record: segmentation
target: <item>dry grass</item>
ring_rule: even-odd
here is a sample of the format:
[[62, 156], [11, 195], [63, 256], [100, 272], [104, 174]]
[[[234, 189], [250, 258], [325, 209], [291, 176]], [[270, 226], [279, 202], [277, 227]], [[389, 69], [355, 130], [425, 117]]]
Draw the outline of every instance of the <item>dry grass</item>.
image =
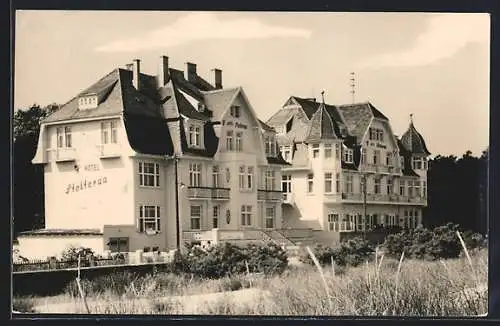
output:
[[[160, 274], [127, 284], [119, 284], [109, 285], [110, 289], [122, 286], [125, 290], [120, 293], [111, 290], [87, 293], [91, 313], [129, 314], [175, 314], [190, 313], [185, 306], [187, 301], [196, 306], [196, 313], [203, 314], [232, 315], [305, 315], [424, 316], [473, 316], [487, 313], [487, 292], [482, 287], [487, 286], [487, 251], [482, 251], [473, 256], [454, 260], [431, 262], [402, 259], [398, 261], [386, 258], [354, 268], [345, 269], [340, 273], [336, 265], [322, 271], [312, 266], [291, 267], [281, 276], [263, 278], [253, 281], [253, 288], [263, 290], [252, 292], [252, 297], [242, 297], [251, 292], [239, 292], [232, 296], [228, 295], [211, 296], [207, 299], [188, 297], [182, 305], [172, 297], [234, 290], [247, 287], [251, 284], [242, 276], [237, 279], [205, 280], [193, 280], [172, 275]], [[55, 298], [14, 298], [14, 306], [34, 307], [53, 302]], [[85, 312], [80, 300], [67, 295], [56, 299], [71, 302], [71, 312]]]

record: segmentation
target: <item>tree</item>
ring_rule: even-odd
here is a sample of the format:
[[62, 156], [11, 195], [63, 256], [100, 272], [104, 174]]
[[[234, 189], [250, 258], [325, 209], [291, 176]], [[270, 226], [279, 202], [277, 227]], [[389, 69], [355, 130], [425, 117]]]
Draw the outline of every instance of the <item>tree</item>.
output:
[[19, 110], [14, 114], [13, 121], [14, 141], [13, 152], [13, 179], [14, 233], [44, 227], [43, 206], [44, 200], [43, 187], [43, 167], [33, 165], [31, 162], [35, 154], [38, 140], [41, 120], [49, 114], [57, 110], [58, 104], [51, 104], [43, 108], [36, 104], [26, 110]]

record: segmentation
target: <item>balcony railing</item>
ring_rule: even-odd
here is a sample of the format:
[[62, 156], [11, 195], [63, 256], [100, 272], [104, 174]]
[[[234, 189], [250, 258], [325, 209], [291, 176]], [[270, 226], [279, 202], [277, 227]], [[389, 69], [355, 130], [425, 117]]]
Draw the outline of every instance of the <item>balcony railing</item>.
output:
[[[382, 202], [405, 203], [409, 203], [426, 204], [426, 197], [418, 196], [414, 196], [410, 197], [406, 196], [401, 196], [397, 194], [372, 194], [368, 193], [370, 194], [366, 194], [366, 202]], [[342, 201], [350, 201], [363, 202], [364, 198], [363, 193], [342, 193], [341, 196]], [[329, 197], [333, 197], [330, 194]]]
[[188, 187], [188, 197], [191, 199], [213, 199], [226, 200], [230, 198], [230, 188], [202, 187]]
[[365, 172], [376, 173], [397, 173], [395, 174], [401, 173], [401, 168], [399, 167], [383, 165], [367, 164], [362, 164], [361, 166], [361, 170]]
[[279, 190], [263, 190], [259, 189], [257, 193], [257, 198], [258, 200], [269, 201], [278, 201], [282, 200], [282, 195], [283, 193]]
[[66, 148], [62, 147], [64, 148], [59, 148], [55, 149], [53, 153], [54, 153], [56, 162], [65, 162], [74, 161], [76, 158], [76, 152], [75, 148]]
[[101, 158], [111, 158], [120, 157], [121, 155], [121, 147], [119, 144], [113, 143], [106, 143], [108, 144], [103, 144], [97, 145], [98, 150], [100, 157]]

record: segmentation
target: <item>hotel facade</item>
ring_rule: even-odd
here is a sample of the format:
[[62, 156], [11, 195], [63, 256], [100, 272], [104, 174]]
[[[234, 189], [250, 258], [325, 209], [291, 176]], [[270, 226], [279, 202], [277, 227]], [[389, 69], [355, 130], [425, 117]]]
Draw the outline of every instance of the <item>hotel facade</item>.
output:
[[318, 241], [323, 240], [329, 242], [353, 234], [370, 232], [378, 229], [415, 228], [422, 222], [422, 210], [427, 204], [427, 173], [429, 152], [423, 138], [416, 129], [412, 120], [406, 132], [399, 138], [394, 135], [389, 119], [370, 103], [334, 106], [308, 98], [292, 96], [266, 123], [275, 128], [282, 157], [292, 165], [282, 168], [282, 176], [284, 228], [297, 229], [311, 229], [315, 231], [313, 237]]
[[198, 75], [196, 64], [187, 63], [184, 71], [170, 68], [167, 56], [161, 56], [157, 76], [151, 76], [141, 72], [140, 59], [125, 68], [117, 68], [76, 96], [42, 121], [37, 151], [32, 163], [44, 165], [45, 207], [45, 229], [25, 232], [18, 237], [21, 253], [24, 257], [39, 257], [56, 256], [69, 245], [91, 247], [95, 252], [112, 251], [164, 251], [177, 248], [187, 243], [215, 243], [227, 241], [241, 242], [269, 240], [280, 236], [272, 231], [282, 228], [281, 168], [286, 164], [277, 148], [274, 129], [258, 119], [243, 89], [222, 87], [222, 70], [212, 69], [210, 83]]

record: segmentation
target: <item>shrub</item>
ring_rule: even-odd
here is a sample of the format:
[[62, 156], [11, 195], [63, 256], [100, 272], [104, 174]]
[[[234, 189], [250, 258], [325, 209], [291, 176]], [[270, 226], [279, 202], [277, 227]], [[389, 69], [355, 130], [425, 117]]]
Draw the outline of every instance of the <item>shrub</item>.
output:
[[[370, 258], [374, 250], [368, 241], [361, 238], [354, 238], [345, 242], [341, 242], [337, 247], [331, 247], [320, 245], [315, 246], [312, 250], [321, 265], [330, 265], [332, 261], [332, 257], [335, 264], [341, 266], [357, 266]], [[314, 264], [308, 252], [302, 249], [299, 255], [299, 260], [304, 263]]]
[[96, 258], [96, 256], [93, 250], [89, 248], [79, 247], [70, 246], [65, 250], [61, 253], [61, 257], [62, 261], [78, 261], [79, 256], [81, 260], [81, 266], [89, 266], [90, 264], [90, 259]]
[[274, 244], [268, 244], [259, 246], [251, 244], [244, 247], [239, 247], [229, 243], [223, 243], [225, 244], [212, 246], [206, 249], [196, 246], [187, 249], [185, 255], [178, 254], [174, 256], [173, 269], [178, 272], [190, 273], [198, 277], [207, 278], [220, 278], [228, 275], [245, 273], [248, 271], [254, 273], [263, 273], [267, 275], [280, 274], [284, 271], [288, 264], [286, 252], [280, 247]]
[[[456, 233], [459, 229], [458, 225], [449, 223], [445, 225], [437, 227], [432, 230], [420, 227], [413, 230], [406, 230], [396, 234], [389, 235], [384, 242], [383, 246], [389, 256], [396, 258], [400, 256], [403, 251], [408, 258], [423, 259], [432, 260], [454, 258], [458, 258], [462, 250], [461, 245]], [[480, 249], [485, 247], [485, 241], [483, 236], [479, 234], [474, 234], [470, 230], [461, 234], [468, 249]]]

